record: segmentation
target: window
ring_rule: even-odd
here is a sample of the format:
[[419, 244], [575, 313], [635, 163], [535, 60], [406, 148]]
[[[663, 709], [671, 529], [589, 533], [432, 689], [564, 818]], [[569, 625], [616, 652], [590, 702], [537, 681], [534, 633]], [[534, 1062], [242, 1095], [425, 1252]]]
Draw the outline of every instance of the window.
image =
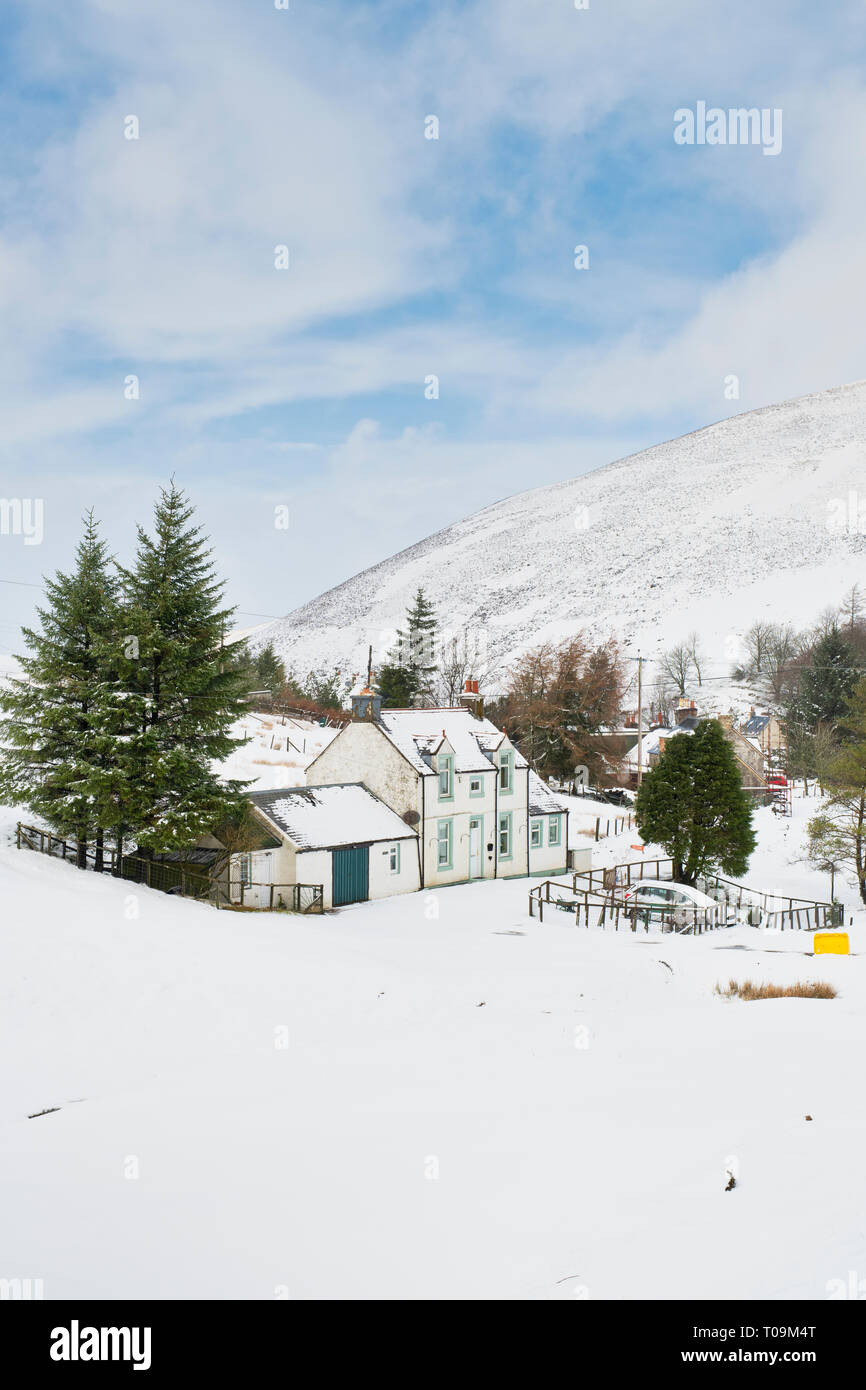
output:
[[252, 862], [250, 854], [244, 854], [239, 857], [239, 874], [240, 882], [246, 885], [252, 881]]
[[453, 800], [453, 764], [454, 760], [452, 755], [440, 755], [438, 760], [439, 772], [439, 800]]
[[452, 865], [452, 820], [438, 820], [438, 843], [437, 862], [439, 869], [450, 869]]
[[510, 812], [500, 814], [499, 819], [499, 859], [510, 859], [512, 856], [512, 829], [511, 824], [512, 818]]
[[388, 853], [389, 863], [389, 871], [393, 874], [399, 874], [400, 870], [400, 842], [390, 846]]
[[553, 816], [549, 818], [548, 840], [548, 844], [552, 847], [561, 845], [561, 822], [559, 816]]
[[478, 797], [483, 795], [483, 785], [481, 775], [472, 775], [469, 781], [469, 794], [473, 797]]
[[500, 754], [499, 783], [500, 792], [510, 793], [513, 789], [513, 769], [514, 755], [513, 751], [509, 750]]
[[535, 819], [531, 821], [531, 836], [530, 845], [532, 849], [540, 848], [543, 844], [543, 822], [539, 819]]

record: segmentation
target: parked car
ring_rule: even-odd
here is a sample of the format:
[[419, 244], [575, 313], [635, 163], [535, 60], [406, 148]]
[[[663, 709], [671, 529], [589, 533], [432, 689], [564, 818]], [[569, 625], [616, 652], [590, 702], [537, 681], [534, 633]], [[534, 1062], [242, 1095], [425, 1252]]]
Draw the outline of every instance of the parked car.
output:
[[727, 907], [692, 886], [673, 882], [640, 881], [627, 889], [623, 896], [625, 902], [635, 909], [639, 921], [655, 920], [678, 930], [692, 929], [696, 921], [702, 925], [711, 922], [717, 925], [727, 924], [731, 917]]
[[603, 789], [601, 794], [607, 801], [616, 806], [633, 806], [634, 802], [625, 789], [617, 787]]

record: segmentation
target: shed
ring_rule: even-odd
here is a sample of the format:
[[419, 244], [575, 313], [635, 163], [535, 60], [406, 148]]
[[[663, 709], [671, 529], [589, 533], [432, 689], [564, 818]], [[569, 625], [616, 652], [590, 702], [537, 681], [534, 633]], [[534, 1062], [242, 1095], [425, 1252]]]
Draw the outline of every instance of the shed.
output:
[[253, 792], [248, 796], [256, 812], [279, 839], [279, 847], [256, 854], [256, 872], [265, 874], [264, 883], [322, 885], [325, 909], [419, 890], [420, 884], [418, 836], [411, 827], [360, 782]]

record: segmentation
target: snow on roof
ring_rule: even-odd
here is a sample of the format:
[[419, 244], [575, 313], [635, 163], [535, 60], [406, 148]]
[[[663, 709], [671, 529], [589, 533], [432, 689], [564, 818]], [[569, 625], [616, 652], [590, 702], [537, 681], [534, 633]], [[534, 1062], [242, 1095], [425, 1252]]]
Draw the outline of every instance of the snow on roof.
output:
[[[656, 729], [649, 733], [644, 734], [642, 742], [642, 766], [646, 768], [650, 755], [659, 754], [659, 741], [670, 738], [676, 735], [689, 735], [694, 732], [693, 728], [688, 726], [694, 721], [688, 720], [672, 727]], [[637, 768], [637, 743], [626, 753], [626, 760], [630, 767]]]
[[360, 783], [337, 784], [250, 793], [251, 802], [300, 849], [325, 849], [355, 844], [412, 837], [415, 832], [392, 810]]
[[538, 775], [530, 769], [528, 790], [530, 815], [549, 814], [563, 813], [565, 809]]
[[[456, 772], [469, 772], [489, 769], [492, 761], [490, 754], [501, 744], [505, 736], [489, 719], [477, 719], [469, 710], [451, 707], [434, 709], [381, 710], [379, 725], [388, 738], [421, 774], [431, 773], [431, 766], [425, 759], [444, 738], [454, 750]], [[515, 767], [526, 768], [525, 758], [515, 748]]]

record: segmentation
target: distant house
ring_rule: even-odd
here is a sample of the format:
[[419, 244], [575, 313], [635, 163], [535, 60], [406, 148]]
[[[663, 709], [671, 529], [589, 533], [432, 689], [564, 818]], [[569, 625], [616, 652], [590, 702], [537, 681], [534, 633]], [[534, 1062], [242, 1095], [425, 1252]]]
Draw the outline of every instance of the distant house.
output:
[[747, 718], [740, 721], [737, 727], [742, 735], [756, 742], [760, 748], [764, 757], [767, 761], [779, 758], [786, 752], [787, 744], [784, 726], [777, 716], [768, 711], [758, 712], [752, 707]]
[[[417, 837], [420, 887], [440, 886], [478, 879], [563, 874], [567, 864], [568, 811], [549, 791], [505, 733], [467, 708], [381, 710], [379, 701], [364, 693], [363, 716], [346, 725], [307, 768], [308, 781], [318, 787], [359, 781]], [[366, 839], [359, 821], [356, 839]], [[360, 693], [356, 714], [362, 713]]]
[[420, 886], [418, 838], [414, 830], [365, 786], [355, 783], [334, 783], [251, 793], [249, 797], [255, 812], [271, 836], [265, 848], [232, 855], [230, 875], [236, 900], [241, 899], [240, 884], [244, 885], [243, 900], [247, 906], [260, 907], [290, 905], [281, 899], [280, 885], [322, 885], [324, 908], [417, 891]]
[[[732, 747], [743, 787], [757, 798], [767, 794], [767, 781], [764, 769], [764, 760], [759, 745], [734, 728], [731, 716], [719, 714], [718, 718], [726, 738]], [[677, 721], [673, 726], [655, 729], [643, 735], [641, 751], [641, 765], [645, 773], [656, 766], [669, 740], [674, 737], [692, 735], [699, 721], [693, 702], [681, 702], [681, 707], [676, 711]], [[636, 787], [638, 767], [638, 745], [634, 744], [626, 756], [629, 784]]]

